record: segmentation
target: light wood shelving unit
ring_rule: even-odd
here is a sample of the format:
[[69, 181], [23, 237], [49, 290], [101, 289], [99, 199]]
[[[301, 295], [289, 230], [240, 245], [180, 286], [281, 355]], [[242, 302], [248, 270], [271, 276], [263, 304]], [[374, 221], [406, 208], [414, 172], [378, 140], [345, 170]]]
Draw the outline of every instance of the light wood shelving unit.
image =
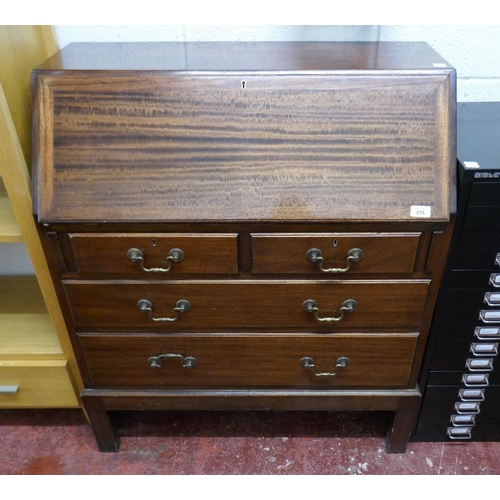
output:
[[31, 183], [29, 169], [31, 153], [31, 126], [30, 75], [32, 68], [44, 61], [57, 50], [52, 28], [48, 26], [24, 26], [0, 26], [0, 145], [0, 245], [4, 243], [21, 242], [25, 244], [35, 271], [35, 276], [0, 276], [0, 408], [79, 408], [80, 404], [78, 395], [82, 387], [82, 383], [33, 218], [31, 196]]

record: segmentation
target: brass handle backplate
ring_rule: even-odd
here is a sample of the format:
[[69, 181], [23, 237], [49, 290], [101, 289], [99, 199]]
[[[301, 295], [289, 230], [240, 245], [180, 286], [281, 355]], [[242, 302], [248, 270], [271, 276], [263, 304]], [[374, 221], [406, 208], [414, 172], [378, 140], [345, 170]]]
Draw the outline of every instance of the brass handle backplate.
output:
[[153, 317], [153, 305], [150, 301], [145, 299], [142, 299], [137, 302], [137, 306], [140, 311], [144, 312], [149, 314], [150, 319], [156, 322], [172, 322], [177, 320], [180, 313], [188, 312], [191, 308], [191, 303], [186, 300], [181, 300], [177, 301], [176, 305], [173, 310], [175, 316], [157, 317]]
[[321, 250], [314, 248], [310, 248], [306, 253], [306, 259], [310, 262], [315, 263], [319, 263], [319, 268], [322, 272], [333, 273], [343, 273], [349, 271], [352, 262], [356, 263], [362, 260], [363, 256], [363, 251], [358, 248], [354, 248], [350, 250], [347, 254], [346, 259], [347, 263], [345, 267], [341, 268], [336, 267], [326, 268], [324, 266], [325, 262]]
[[182, 368], [190, 369], [195, 367], [197, 363], [197, 359], [191, 356], [185, 357], [179, 354], [167, 353], [169, 354], [162, 354], [158, 356], [153, 356], [148, 359], [148, 363], [151, 368], [161, 368], [162, 364], [162, 359], [171, 358], [176, 358], [181, 360], [181, 364]]
[[127, 256], [130, 261], [134, 263], [140, 263], [141, 268], [146, 272], [170, 272], [173, 262], [177, 263], [182, 261], [184, 258], [184, 253], [181, 249], [175, 248], [170, 250], [166, 259], [167, 263], [167, 267], [153, 267], [149, 268], [145, 266], [145, 262], [144, 253], [140, 250], [136, 248], [130, 248], [127, 252]]
[[313, 358], [307, 356], [300, 359], [300, 365], [304, 368], [314, 370], [314, 375], [318, 377], [333, 377], [338, 375], [341, 370], [347, 368], [350, 363], [350, 359], [344, 356], [337, 358], [335, 366], [338, 370], [334, 372], [316, 372], [316, 366], [314, 362]]
[[338, 312], [338, 316], [320, 316], [320, 311], [317, 301], [310, 299], [308, 299], [303, 302], [303, 309], [307, 312], [314, 313], [316, 320], [323, 322], [338, 322], [342, 320], [346, 312], [353, 312], [357, 308], [357, 304], [356, 300], [352, 299], [348, 299], [344, 301]]

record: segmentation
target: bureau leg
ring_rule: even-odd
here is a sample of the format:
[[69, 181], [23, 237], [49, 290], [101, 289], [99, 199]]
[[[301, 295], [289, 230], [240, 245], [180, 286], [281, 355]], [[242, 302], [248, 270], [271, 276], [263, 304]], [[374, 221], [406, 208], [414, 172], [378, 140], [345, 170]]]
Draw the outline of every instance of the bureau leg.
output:
[[99, 450], [102, 452], [117, 452], [120, 444], [118, 435], [114, 431], [110, 423], [107, 412], [100, 398], [96, 397], [87, 397], [82, 394], [82, 403], [95, 436]]
[[405, 453], [412, 432], [418, 416], [418, 411], [420, 402], [420, 398], [413, 398], [409, 400], [405, 400], [400, 403], [400, 409], [395, 414], [393, 420], [386, 437], [386, 449], [388, 453]]

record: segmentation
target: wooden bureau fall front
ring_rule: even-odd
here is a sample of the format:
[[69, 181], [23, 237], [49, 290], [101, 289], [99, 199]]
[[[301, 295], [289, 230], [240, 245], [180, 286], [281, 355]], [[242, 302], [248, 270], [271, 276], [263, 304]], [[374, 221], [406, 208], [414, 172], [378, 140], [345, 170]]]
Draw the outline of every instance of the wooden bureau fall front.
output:
[[70, 44], [33, 72], [34, 122], [34, 212], [85, 385], [81, 397], [101, 451], [115, 451], [120, 445], [106, 413], [111, 410], [392, 410], [395, 416], [387, 438], [388, 452], [404, 452], [421, 401], [417, 380], [450, 236], [455, 193], [455, 70], [424, 43], [261, 43], [190, 43]]

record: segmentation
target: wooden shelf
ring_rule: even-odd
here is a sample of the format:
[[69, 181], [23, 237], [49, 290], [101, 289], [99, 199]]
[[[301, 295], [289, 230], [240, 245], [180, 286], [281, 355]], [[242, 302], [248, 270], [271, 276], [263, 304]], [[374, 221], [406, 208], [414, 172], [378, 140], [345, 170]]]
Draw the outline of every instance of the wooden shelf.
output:
[[35, 277], [25, 276], [10, 276], [8, 277], [0, 277], [0, 323], [1, 327], [0, 360], [24, 359], [29, 360], [61, 360], [65, 359], [54, 325], [49, 315]]
[[0, 386], [19, 389], [15, 391], [8, 390], [0, 395], [0, 408], [80, 407], [78, 395], [83, 385], [42, 247], [32, 213], [31, 180], [28, 166], [31, 155], [31, 102], [30, 82], [32, 69], [56, 52], [57, 46], [51, 26], [7, 25], [0, 27], [0, 150], [0, 243], [22, 242], [26, 248], [36, 276], [10, 276], [0, 277]]
[[12, 208], [2, 180], [0, 177], [0, 243], [7, 242], [23, 242], [23, 237]]

